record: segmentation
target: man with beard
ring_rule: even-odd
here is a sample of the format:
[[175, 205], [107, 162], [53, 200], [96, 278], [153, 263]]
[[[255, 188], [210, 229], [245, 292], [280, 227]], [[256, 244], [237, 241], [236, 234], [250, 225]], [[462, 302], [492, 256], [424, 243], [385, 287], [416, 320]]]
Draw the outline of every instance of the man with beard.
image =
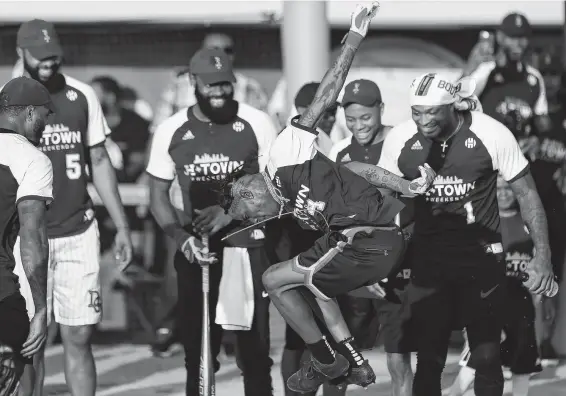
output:
[[503, 388], [499, 344], [503, 323], [502, 316], [506, 294], [506, 267], [502, 255], [499, 214], [496, 197], [497, 174], [501, 174], [516, 195], [522, 216], [531, 233], [536, 252], [526, 271], [529, 276], [527, 286], [533, 293], [544, 294], [554, 291], [556, 287], [550, 262], [546, 216], [529, 169], [529, 165], [511, 132], [502, 124], [475, 109], [480, 106], [473, 94], [475, 87], [473, 79], [466, 78], [456, 81], [435, 73], [427, 73], [416, 78], [410, 88], [412, 119], [395, 127], [386, 137], [379, 165], [396, 175], [411, 178], [420, 174], [419, 164], [426, 160], [438, 174], [428, 194], [415, 198], [415, 222], [410, 249], [411, 278], [407, 290], [407, 308], [416, 330], [418, 359], [413, 388], [413, 396], [441, 396], [441, 376], [445, 365], [451, 333], [454, 328], [466, 327], [471, 349], [471, 358], [476, 364], [475, 395], [480, 396], [502, 396]]
[[[0, 182], [2, 186], [0, 194], [0, 237], [3, 242], [0, 248], [0, 316], [2, 323], [0, 327], [0, 395], [13, 396], [27, 360], [39, 351], [45, 341], [47, 330], [47, 287], [48, 249], [46, 222], [47, 205], [52, 201], [53, 171], [49, 159], [35, 147], [39, 144], [46, 121], [53, 109], [49, 92], [39, 83], [23, 76], [9, 81], [0, 93]], [[37, 309], [29, 322], [26, 307], [26, 302], [20, 293], [20, 281], [24, 281]], [[15, 270], [19, 263], [20, 271]]]
[[[539, 71], [526, 63], [525, 55], [532, 35], [532, 29], [528, 20], [523, 14], [511, 13], [504, 18], [496, 32], [492, 50], [487, 54], [488, 58], [477, 66], [469, 75], [476, 80], [476, 94], [479, 98], [485, 113], [507, 126], [518, 139], [545, 132], [548, 126], [548, 106], [544, 81]], [[472, 50], [472, 59], [482, 43]]]
[[[173, 80], [162, 94], [160, 102], [157, 106], [152, 124], [152, 132], [163, 121], [174, 114], [181, 109], [194, 105], [197, 99], [194, 93], [195, 87], [190, 75], [190, 70], [185, 69], [175, 74]], [[248, 76], [236, 71], [234, 74], [236, 80], [233, 84], [234, 88], [234, 97], [237, 102], [246, 104], [262, 111], [266, 108], [268, 99], [266, 94], [259, 82]], [[235, 46], [234, 41], [229, 35], [221, 33], [210, 33], [204, 39], [202, 43], [201, 49], [215, 49], [224, 52], [232, 64], [234, 64], [235, 54]]]
[[[384, 345], [387, 356], [387, 364], [391, 377], [394, 396], [411, 396], [413, 375], [411, 365], [411, 353], [416, 349], [408, 319], [401, 318], [402, 308], [401, 301], [410, 276], [410, 269], [404, 266], [398, 273], [388, 279], [387, 286], [388, 293], [385, 300], [379, 300], [346, 296], [343, 304], [349, 308], [344, 315], [350, 329], [360, 345], [370, 349], [374, 346], [377, 332], [371, 331], [373, 322], [377, 319], [380, 325], [379, 331], [383, 334]], [[373, 81], [362, 79], [350, 82], [345, 88], [341, 105], [344, 109], [347, 127], [353, 135], [335, 144], [328, 157], [338, 163], [346, 163], [354, 161], [376, 165], [380, 158], [385, 137], [392, 127], [381, 124], [384, 105], [379, 87]], [[399, 215], [399, 224], [409, 235], [412, 227], [412, 220], [413, 199], [400, 199], [406, 205]], [[391, 193], [384, 189], [381, 193]]]
[[[168, 236], [175, 240], [179, 251], [174, 258], [178, 284], [177, 331], [185, 350], [185, 364], [187, 372], [186, 394], [198, 395], [202, 318], [202, 287], [201, 268], [197, 263], [200, 252], [194, 235], [210, 234], [210, 251], [230, 266], [233, 248], [244, 250], [251, 269], [252, 279], [240, 279], [241, 282], [253, 282], [253, 299], [254, 306], [252, 324], [249, 331], [236, 331], [239, 356], [238, 362], [243, 372], [245, 392], [247, 396], [273, 394], [270, 372], [272, 361], [269, 356], [269, 300], [262, 295], [261, 275], [269, 263], [264, 246], [265, 235], [260, 227], [233, 234], [242, 227], [218, 205], [213, 205], [217, 200], [216, 186], [229, 174], [244, 166], [256, 171], [265, 166], [268, 150], [277, 134], [267, 114], [233, 99], [235, 79], [230, 59], [222, 50], [204, 49], [198, 51], [190, 61], [189, 68], [197, 104], [181, 110], [160, 125], [153, 136], [147, 170], [150, 177], [150, 208], [157, 222]], [[223, 269], [222, 263], [210, 267], [210, 290], [211, 346], [215, 359], [219, 353], [222, 329], [217, 323], [217, 304], [223, 305], [220, 286]], [[169, 189], [176, 176], [182, 192], [183, 208], [180, 222], [169, 197]], [[235, 302], [241, 297], [233, 294], [232, 298]], [[215, 370], [219, 370], [219, 362], [215, 360]], [[224, 279], [229, 283], [238, 280]]]
[[[132, 247], [127, 219], [119, 195], [115, 172], [104, 144], [109, 131], [96, 95], [90, 86], [59, 72], [63, 57], [63, 53], [56, 31], [51, 23], [36, 19], [22, 24], [17, 33], [17, 52], [22, 61], [26, 74], [43, 84], [51, 94], [55, 113], [46, 126], [39, 147], [49, 158], [53, 165], [54, 181], [54, 202], [47, 213], [47, 229], [49, 240], [48, 319], [53, 315], [56, 322], [60, 325], [63, 344], [67, 384], [72, 395], [94, 395], [96, 387], [96, 370], [90, 342], [94, 325], [100, 321], [102, 308], [99, 272], [99, 247], [98, 228], [94, 215], [93, 205], [87, 191], [88, 172], [117, 229], [114, 242], [117, 262], [124, 269], [132, 259]], [[22, 390], [22, 394], [32, 394], [35, 385], [36, 394], [41, 394], [45, 372], [43, 365], [43, 353], [39, 353], [34, 361], [37, 377], [35, 382], [31, 366]], [[34, 307], [32, 298], [26, 300], [29, 312], [33, 315]]]

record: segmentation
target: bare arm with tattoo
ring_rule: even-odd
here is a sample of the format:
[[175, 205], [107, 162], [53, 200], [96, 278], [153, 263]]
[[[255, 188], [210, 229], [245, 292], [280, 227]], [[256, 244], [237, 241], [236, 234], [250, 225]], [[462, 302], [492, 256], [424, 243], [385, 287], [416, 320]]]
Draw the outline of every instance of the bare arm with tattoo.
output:
[[46, 227], [46, 203], [42, 200], [26, 199], [18, 203], [18, 213], [20, 225], [20, 252], [23, 268], [29, 283], [36, 312], [46, 309], [47, 280], [49, 248]]
[[310, 128], [314, 128], [321, 116], [329, 107], [335, 103], [343, 86], [357, 50], [361, 42], [365, 36], [369, 27], [371, 20], [377, 11], [378, 5], [374, 3], [370, 9], [358, 7], [352, 16], [352, 23], [339, 57], [325, 75], [322, 80], [311, 104], [299, 119], [298, 123], [303, 126]]
[[377, 166], [369, 164], [357, 162], [350, 162], [343, 165], [355, 173], [363, 177], [370, 183], [380, 188], [385, 188], [404, 195], [413, 197], [426, 192], [434, 180], [436, 173], [427, 165], [421, 168], [421, 177], [411, 181], [405, 179]]
[[528, 228], [536, 250], [534, 258], [529, 265], [529, 269], [533, 271], [536, 279], [531, 279], [529, 289], [535, 293], [539, 294], [543, 294], [550, 289], [554, 277], [551, 262], [551, 253], [549, 244], [548, 229], [546, 214], [539, 196], [532, 176], [529, 172], [524, 176], [517, 179], [510, 184], [519, 204], [522, 217]]

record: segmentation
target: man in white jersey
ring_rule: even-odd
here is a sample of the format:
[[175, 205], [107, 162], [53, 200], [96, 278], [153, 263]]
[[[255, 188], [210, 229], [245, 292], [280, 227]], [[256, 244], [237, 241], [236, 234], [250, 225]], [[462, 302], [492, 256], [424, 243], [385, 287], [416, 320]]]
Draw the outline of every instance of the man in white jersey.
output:
[[[13, 395], [17, 390], [19, 380], [27, 360], [39, 351], [45, 341], [47, 328], [47, 316], [46, 299], [48, 254], [46, 222], [46, 207], [52, 200], [53, 175], [50, 160], [34, 146], [38, 144], [48, 116], [53, 111], [49, 93], [42, 85], [31, 79], [22, 77], [11, 80], [0, 93], [0, 186], [0, 238], [3, 242], [0, 247], [0, 342], [0, 395]], [[23, 267], [23, 278], [28, 279], [32, 297], [37, 309], [30, 322], [27, 315], [25, 301], [20, 292], [18, 276], [13, 272], [15, 265], [14, 251], [18, 234], [20, 235], [21, 263]]]

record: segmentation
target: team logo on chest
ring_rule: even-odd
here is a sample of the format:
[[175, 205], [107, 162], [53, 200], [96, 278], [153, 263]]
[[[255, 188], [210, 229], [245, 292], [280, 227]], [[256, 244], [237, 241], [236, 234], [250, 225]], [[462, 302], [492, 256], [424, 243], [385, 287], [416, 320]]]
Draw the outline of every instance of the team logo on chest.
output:
[[227, 174], [231, 172], [238, 167], [242, 165], [244, 161], [231, 160], [230, 157], [223, 154], [203, 154], [201, 155], [196, 155], [192, 163], [183, 165], [184, 170], [183, 171], [184, 175], [191, 177], [191, 181], [204, 181], [212, 179], [217, 180], [223, 180]]
[[475, 147], [476, 145], [476, 141], [475, 139], [470, 137], [465, 140], [465, 147], [469, 148], [470, 149]]
[[242, 122], [238, 121], [237, 121], [233, 123], [233, 130], [237, 132], [240, 132], [244, 130], [245, 126]]
[[78, 95], [76, 91], [70, 89], [66, 92], [66, 96], [68, 99], [69, 100], [73, 102], [74, 101], [78, 98]]
[[78, 145], [82, 144], [82, 135], [80, 131], [71, 131], [65, 124], [55, 124], [51, 125], [46, 125], [42, 135], [40, 150], [45, 152], [50, 151], [56, 151], [73, 149]]
[[454, 202], [459, 201], [468, 196], [475, 187], [475, 181], [466, 183], [460, 178], [453, 176], [447, 176], [437, 175], [432, 186], [426, 194], [425, 199], [430, 202]]
[[195, 137], [191, 130], [189, 130], [183, 135], [182, 139], [183, 141], [186, 140], [191, 140], [195, 138]]
[[295, 207], [293, 213], [295, 217], [301, 220], [311, 228], [317, 231], [318, 227], [312, 216], [322, 212], [325, 208], [325, 203], [320, 201], [314, 201], [308, 198], [310, 190], [309, 188], [302, 184], [297, 194], [295, 201]]

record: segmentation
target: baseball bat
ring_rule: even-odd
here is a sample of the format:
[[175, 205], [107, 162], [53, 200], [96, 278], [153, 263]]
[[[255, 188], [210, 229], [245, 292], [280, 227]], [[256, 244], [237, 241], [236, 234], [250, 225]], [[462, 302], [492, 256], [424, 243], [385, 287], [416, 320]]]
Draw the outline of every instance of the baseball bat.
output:
[[[202, 320], [201, 349], [200, 371], [199, 384], [199, 396], [215, 396], [215, 380], [210, 341], [210, 327], [209, 304], [209, 264], [201, 265], [202, 271], [203, 315]], [[204, 246], [205, 252], [208, 253], [208, 235], [202, 235], [201, 240]]]

